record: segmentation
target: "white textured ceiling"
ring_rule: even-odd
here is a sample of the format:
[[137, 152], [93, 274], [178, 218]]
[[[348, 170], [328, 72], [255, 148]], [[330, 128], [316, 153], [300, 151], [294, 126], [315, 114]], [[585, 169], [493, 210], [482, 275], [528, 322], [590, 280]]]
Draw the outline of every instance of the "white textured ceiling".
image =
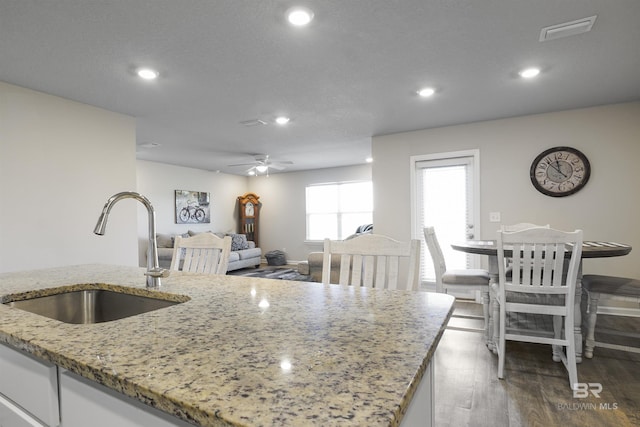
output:
[[[640, 0], [627, 0], [285, 0], [0, 0], [0, 80], [137, 117], [137, 144], [158, 143], [158, 149], [138, 149], [137, 158], [241, 175], [246, 168], [225, 166], [252, 161], [252, 153], [270, 154], [271, 158], [294, 161], [287, 171], [358, 164], [370, 153], [371, 136], [485, 120], [623, 102], [640, 100]], [[592, 32], [542, 43], [538, 41], [541, 28], [598, 14]], [[294, 28], [285, 23], [284, 12], [295, 3], [312, 8], [316, 17], [307, 28]], [[161, 76], [155, 83], [140, 82], [132, 71], [141, 64], [159, 69]], [[519, 68], [540, 65], [543, 74], [533, 82], [517, 78]], [[431, 99], [419, 99], [414, 91], [429, 84], [438, 90]], [[292, 121], [285, 128], [272, 123], [278, 114], [291, 115]], [[262, 119], [268, 125], [245, 128], [240, 121]]]

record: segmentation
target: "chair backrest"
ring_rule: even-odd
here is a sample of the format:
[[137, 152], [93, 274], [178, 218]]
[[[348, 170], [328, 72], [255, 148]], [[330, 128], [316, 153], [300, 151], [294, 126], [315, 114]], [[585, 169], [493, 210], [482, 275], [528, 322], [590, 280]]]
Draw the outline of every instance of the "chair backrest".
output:
[[508, 225], [502, 225], [501, 227], [501, 231], [505, 231], [510, 232], [519, 231], [531, 228], [550, 228], [550, 225], [548, 224], [543, 225], [539, 225], [531, 223], [516, 223], [518, 224]]
[[419, 276], [420, 245], [419, 240], [414, 239], [409, 242], [400, 242], [385, 236], [373, 234], [363, 234], [351, 239], [340, 241], [325, 239], [324, 245], [322, 283], [330, 284], [331, 262], [332, 254], [341, 255], [340, 263], [339, 284], [391, 289], [398, 289], [399, 267], [400, 259], [407, 259], [409, 263], [406, 290], [418, 290]]
[[431, 227], [425, 227], [423, 231], [426, 242], [433, 264], [436, 277], [436, 292], [440, 293], [444, 292], [442, 278], [446, 270], [446, 266], [445, 259], [437, 238], [434, 227], [430, 226]]
[[232, 239], [229, 235], [221, 238], [209, 232], [205, 232], [188, 238], [176, 237], [170, 270], [179, 270], [187, 272], [210, 274], [226, 274], [228, 265]]
[[[564, 294], [566, 299], [565, 305], [569, 304], [573, 306], [575, 288], [582, 250], [583, 232], [579, 230], [568, 232], [546, 228], [530, 228], [524, 230], [512, 232], [498, 231], [497, 249], [500, 288], [500, 292], [521, 292], [533, 294]], [[507, 282], [505, 249], [512, 250], [513, 270], [509, 281]]]

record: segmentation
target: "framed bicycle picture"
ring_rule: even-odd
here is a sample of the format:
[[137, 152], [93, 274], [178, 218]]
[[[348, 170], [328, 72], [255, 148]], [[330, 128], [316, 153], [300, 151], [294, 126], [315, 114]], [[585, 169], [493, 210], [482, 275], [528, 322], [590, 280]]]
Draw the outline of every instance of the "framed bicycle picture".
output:
[[208, 192], [191, 191], [183, 190], [175, 190], [175, 194], [176, 224], [187, 224], [210, 223], [210, 193]]

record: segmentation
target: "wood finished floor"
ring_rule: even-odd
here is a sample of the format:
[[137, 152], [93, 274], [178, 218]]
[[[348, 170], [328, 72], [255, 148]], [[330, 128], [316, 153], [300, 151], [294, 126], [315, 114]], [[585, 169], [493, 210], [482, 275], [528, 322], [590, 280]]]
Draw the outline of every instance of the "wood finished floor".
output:
[[[497, 378], [497, 356], [486, 348], [482, 334], [470, 332], [446, 330], [437, 351], [435, 363], [435, 379], [436, 427], [447, 427], [554, 426], [609, 426], [613, 427], [640, 426], [640, 354], [612, 350], [596, 347], [593, 359], [585, 359], [578, 367], [578, 380], [583, 383], [601, 383], [603, 388], [599, 399], [592, 396], [582, 399], [574, 398], [569, 386], [568, 375], [562, 364], [551, 361], [551, 349], [548, 345], [508, 342], [504, 381]], [[627, 318], [608, 316], [598, 316], [598, 326], [640, 331], [640, 318]], [[456, 312], [471, 311], [480, 313], [479, 305], [456, 302]], [[459, 319], [451, 319], [459, 324]]]

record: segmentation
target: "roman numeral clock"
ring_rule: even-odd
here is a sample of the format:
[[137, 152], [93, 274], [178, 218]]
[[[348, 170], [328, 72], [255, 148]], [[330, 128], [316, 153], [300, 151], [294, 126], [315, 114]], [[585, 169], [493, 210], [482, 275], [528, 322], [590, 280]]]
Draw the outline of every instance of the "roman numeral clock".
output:
[[256, 246], [259, 247], [259, 215], [261, 204], [259, 201], [259, 197], [254, 193], [246, 193], [243, 195], [238, 197], [239, 225], [239, 233], [247, 235], [247, 240], [254, 241]]
[[538, 191], [548, 196], [555, 197], [561, 197], [568, 196], [577, 192], [583, 188], [589, 180], [590, 174], [590, 163], [586, 156], [578, 150], [570, 147], [561, 146], [551, 148], [544, 151], [537, 156], [531, 164], [530, 173], [530, 178], [533, 185]]

